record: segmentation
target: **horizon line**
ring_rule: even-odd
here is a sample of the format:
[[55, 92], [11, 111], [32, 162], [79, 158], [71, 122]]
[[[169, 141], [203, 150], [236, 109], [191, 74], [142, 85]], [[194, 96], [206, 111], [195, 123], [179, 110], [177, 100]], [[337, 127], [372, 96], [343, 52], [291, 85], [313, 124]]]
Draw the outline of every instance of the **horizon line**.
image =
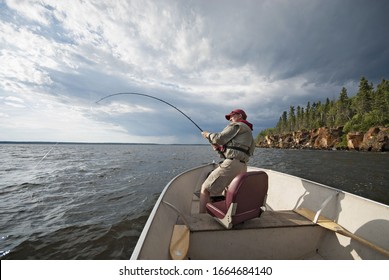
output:
[[150, 143], [130, 142], [88, 142], [68, 141], [4, 141], [0, 140], [0, 144], [74, 144], [89, 145], [93, 144], [98, 145], [209, 145], [207, 144], [191, 144], [187, 143], [183, 144], [173, 143], [168, 144], [160, 143]]

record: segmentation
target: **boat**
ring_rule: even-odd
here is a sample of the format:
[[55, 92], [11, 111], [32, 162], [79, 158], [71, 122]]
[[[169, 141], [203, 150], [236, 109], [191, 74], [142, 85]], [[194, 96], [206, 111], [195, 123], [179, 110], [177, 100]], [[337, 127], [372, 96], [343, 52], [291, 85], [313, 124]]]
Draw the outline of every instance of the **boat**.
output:
[[[235, 210], [226, 214], [227, 222], [211, 213], [199, 213], [199, 200], [198, 193], [202, 184], [210, 172], [218, 166], [214, 162], [188, 170], [172, 179], [162, 191], [145, 225], [131, 256], [131, 260], [169, 260], [173, 259], [196, 260], [341, 260], [363, 259], [376, 260], [389, 260], [389, 206], [328, 186], [298, 177], [272, 170], [249, 166], [246, 174], [260, 174], [264, 180], [266, 196], [260, 206], [259, 214], [246, 220], [231, 224]], [[212, 202], [206, 208], [212, 207]]]

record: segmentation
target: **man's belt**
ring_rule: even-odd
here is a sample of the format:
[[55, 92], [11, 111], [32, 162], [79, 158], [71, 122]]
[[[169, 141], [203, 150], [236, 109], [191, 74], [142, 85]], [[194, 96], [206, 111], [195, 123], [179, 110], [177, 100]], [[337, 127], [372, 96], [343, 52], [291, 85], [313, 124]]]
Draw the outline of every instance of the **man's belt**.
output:
[[237, 150], [243, 152], [249, 156], [250, 156], [250, 152], [249, 154], [250, 149], [245, 149], [240, 147], [230, 146], [225, 146], [226, 149], [230, 149]]
[[[237, 160], [239, 159], [233, 158], [228, 158], [226, 159], [233, 160]], [[246, 164], [246, 162], [242, 160], [239, 160], [240, 162]]]

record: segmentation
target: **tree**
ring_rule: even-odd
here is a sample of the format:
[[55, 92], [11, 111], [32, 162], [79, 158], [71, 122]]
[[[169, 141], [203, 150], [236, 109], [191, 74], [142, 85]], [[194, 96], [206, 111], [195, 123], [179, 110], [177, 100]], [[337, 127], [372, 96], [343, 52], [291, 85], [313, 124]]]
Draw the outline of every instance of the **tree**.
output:
[[318, 103], [313, 103], [312, 106], [312, 119], [311, 128], [315, 129], [320, 127], [323, 126], [323, 109], [321, 103], [321, 101], [316, 102]]
[[288, 126], [287, 124], [288, 120], [287, 117], [287, 113], [285, 110], [282, 115], [282, 132], [286, 131]]
[[336, 118], [337, 112], [335, 104], [336, 102], [333, 100], [329, 102], [328, 110], [326, 114], [326, 126], [333, 127], [334, 127], [336, 122]]
[[296, 125], [295, 129], [300, 130], [302, 128], [303, 122], [303, 113], [302, 113], [303, 111], [301, 107], [299, 106], [297, 106], [296, 124]]
[[374, 92], [373, 99], [373, 103], [372, 107], [373, 111], [377, 116], [377, 124], [385, 126], [389, 125], [389, 81], [383, 79], [381, 83], [377, 86], [377, 90]]
[[305, 119], [304, 128], [306, 129], [310, 129], [312, 125], [312, 109], [309, 101], [307, 104], [307, 106], [305, 112]]
[[362, 115], [370, 111], [372, 106], [372, 94], [373, 86], [369, 84], [366, 78], [362, 77], [360, 81], [359, 88], [357, 94], [353, 100], [352, 106], [356, 113], [356, 114], [360, 114]]
[[351, 120], [351, 107], [350, 109], [351, 102], [347, 94], [347, 88], [343, 87], [339, 95], [339, 99], [336, 103], [335, 108], [336, 106], [336, 112], [335, 125], [338, 126], [342, 126], [346, 124], [346, 122]]
[[275, 130], [276, 133], [282, 133], [282, 119], [283, 118], [279, 117], [279, 120], [276, 125]]
[[290, 106], [290, 108], [288, 118], [288, 127], [289, 131], [294, 131], [296, 126], [296, 121], [295, 110], [294, 106]]
[[284, 111], [278, 122], [276, 127], [273, 131], [281, 134], [292, 131], [304, 129], [314, 129], [325, 126], [331, 127], [338, 126], [344, 126], [343, 132], [356, 131], [365, 132], [371, 127], [376, 125], [389, 126], [389, 81], [383, 79], [381, 83], [378, 85], [376, 90], [374, 90], [373, 84], [368, 82], [366, 78], [362, 76], [359, 86], [358, 91], [354, 97], [350, 98], [348, 96], [347, 90], [344, 86], [340, 91], [338, 100], [330, 101], [328, 97], [323, 105], [320, 101], [312, 103], [308, 102], [306, 108], [297, 106], [297, 113], [294, 106], [290, 106], [289, 112]]

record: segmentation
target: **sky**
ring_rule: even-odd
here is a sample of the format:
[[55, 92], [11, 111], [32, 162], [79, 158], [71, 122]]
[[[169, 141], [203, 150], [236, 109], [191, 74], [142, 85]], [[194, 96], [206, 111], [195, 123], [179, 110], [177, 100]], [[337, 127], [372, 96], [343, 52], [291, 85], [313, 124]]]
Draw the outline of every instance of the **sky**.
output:
[[104, 142], [182, 144], [206, 144], [206, 140], [201, 137], [199, 129], [177, 110], [158, 100], [134, 95], [118, 95], [95, 103], [106, 95], [127, 92], [143, 93], [164, 100], [184, 112], [204, 131], [220, 132], [228, 123], [224, 116], [235, 108], [244, 109], [254, 127], [254, 138], [262, 129], [274, 127], [283, 111], [288, 111], [290, 106], [306, 106], [307, 102], [338, 98], [342, 87], [347, 88], [349, 97], [356, 94], [361, 76], [365, 77], [376, 86], [384, 79], [389, 79], [389, 38], [387, 28], [389, 24], [389, 1], [383, 0], [235, 0], [114, 0], [73, 0], [69, 1], [49, 0], [0, 0], [0, 141]]

